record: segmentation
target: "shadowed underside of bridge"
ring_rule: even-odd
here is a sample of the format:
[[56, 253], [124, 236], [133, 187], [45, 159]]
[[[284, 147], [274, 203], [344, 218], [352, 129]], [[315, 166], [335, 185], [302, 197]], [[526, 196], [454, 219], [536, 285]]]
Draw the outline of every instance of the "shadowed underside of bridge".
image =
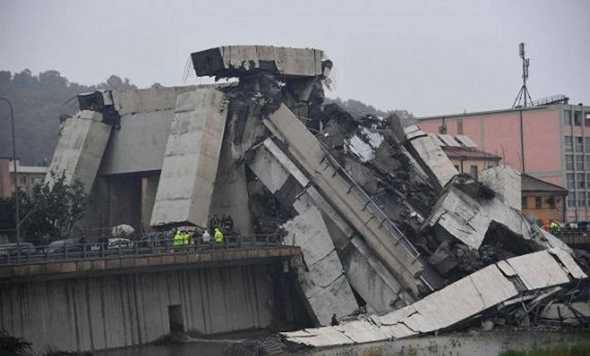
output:
[[192, 253], [178, 251], [166, 255], [152, 256], [129, 256], [86, 259], [6, 266], [0, 267], [0, 326], [13, 335], [23, 337], [33, 342], [34, 349], [41, 350], [49, 347], [64, 350], [95, 350], [127, 346], [151, 342], [175, 329], [204, 334], [210, 334], [283, 325], [305, 326], [306, 312], [296, 293], [296, 274], [288, 267], [299, 261], [300, 251], [297, 247], [276, 246], [263, 248], [222, 249]]

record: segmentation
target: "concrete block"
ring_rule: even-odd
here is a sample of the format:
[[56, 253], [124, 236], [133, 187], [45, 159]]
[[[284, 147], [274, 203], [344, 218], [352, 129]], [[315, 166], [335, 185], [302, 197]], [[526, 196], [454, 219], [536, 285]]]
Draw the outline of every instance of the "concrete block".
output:
[[323, 55], [323, 51], [317, 49], [264, 46], [223, 46], [197, 52], [191, 54], [193, 65], [198, 76], [234, 77], [252, 71], [260, 69], [286, 76], [299, 77], [312, 77], [322, 74], [321, 62]]
[[522, 202], [521, 173], [507, 166], [497, 166], [499, 167], [494, 167], [484, 170], [479, 177], [480, 181], [485, 184], [493, 190], [499, 195], [501, 200], [511, 207], [519, 211], [522, 209], [521, 204]]
[[[155, 87], [144, 89], [136, 89], [116, 90], [112, 91], [115, 110], [122, 116], [129, 114], [142, 113], [147, 113], [157, 111], [173, 110], [176, 104], [177, 96], [183, 93], [195, 90], [198, 86], [181, 86], [177, 87]], [[212, 87], [210, 85], [205, 87]]]
[[74, 117], [66, 119], [61, 133], [50, 165], [45, 180], [51, 187], [56, 178], [64, 174], [66, 184], [71, 184], [75, 181], [82, 183], [87, 194], [90, 193], [105, 150], [108, 143], [112, 127], [102, 122], [102, 114], [92, 111], [79, 111]]
[[212, 194], [217, 173], [226, 119], [227, 104], [223, 93], [215, 89], [205, 88], [197, 88], [196, 90], [182, 94], [178, 96], [174, 119], [166, 147], [166, 151], [150, 225], [155, 226], [178, 223], [190, 223], [200, 226], [207, 226]]
[[161, 170], [164, 158], [166, 146], [174, 116], [173, 108], [168, 110], [125, 115], [121, 117], [121, 129], [113, 130], [110, 142], [105, 152], [99, 173], [105, 175], [135, 173]]

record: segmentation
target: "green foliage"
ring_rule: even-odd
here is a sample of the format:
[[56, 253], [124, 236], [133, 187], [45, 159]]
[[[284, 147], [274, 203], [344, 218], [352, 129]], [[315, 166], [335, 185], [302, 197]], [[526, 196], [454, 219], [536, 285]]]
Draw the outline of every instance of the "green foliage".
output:
[[[12, 73], [8, 71], [0, 71], [0, 96], [6, 96], [12, 101], [14, 108], [17, 142], [17, 154], [22, 164], [35, 165], [46, 165], [50, 160], [57, 142], [59, 126], [59, 117], [63, 114], [72, 114], [77, 111], [76, 101], [70, 99], [83, 92], [93, 91], [99, 89], [119, 89], [136, 88], [127, 78], [123, 79], [115, 75], [110, 76], [106, 82], [95, 85], [88, 86], [70, 82], [57, 71], [53, 70], [42, 72], [37, 76], [33, 75], [30, 70], [26, 69], [19, 73]], [[8, 116], [8, 109], [4, 103], [0, 103], [0, 142], [7, 143], [0, 145], [0, 157], [7, 157], [11, 155], [10, 146], [10, 124]]]
[[[21, 224], [21, 233], [24, 240], [37, 243], [44, 244], [54, 240], [68, 238], [77, 222], [82, 218], [87, 208], [87, 196], [81, 183], [77, 181], [70, 185], [66, 183], [64, 174], [58, 177], [54, 176], [52, 187], [49, 183], [38, 184], [33, 187], [32, 193], [28, 195], [21, 191], [19, 195]], [[12, 216], [10, 229], [15, 227], [14, 208], [14, 197], [7, 201], [0, 202], [0, 215]]]
[[529, 351], [517, 351], [511, 350], [500, 353], [499, 356], [590, 356], [590, 342], [581, 342], [571, 345], [565, 344], [553, 347], [533, 350]]

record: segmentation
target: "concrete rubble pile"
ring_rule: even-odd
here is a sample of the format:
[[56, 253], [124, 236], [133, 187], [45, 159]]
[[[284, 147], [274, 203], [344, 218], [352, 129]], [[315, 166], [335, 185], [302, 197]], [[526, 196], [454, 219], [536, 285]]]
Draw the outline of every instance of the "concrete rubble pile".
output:
[[[166, 116], [159, 138], [158, 152], [150, 152], [157, 162], [148, 164], [151, 170], [161, 170], [149, 221], [155, 230], [180, 225], [194, 225], [206, 229], [212, 214], [231, 214], [237, 234], [277, 234], [285, 243], [301, 246], [305, 268], [298, 270], [300, 288], [315, 326], [338, 325], [281, 334], [290, 343], [319, 347], [400, 338], [454, 328], [476, 319], [523, 323], [535, 311], [544, 310], [539, 318], [551, 319], [560, 306], [581, 299], [587, 276], [575, 260], [571, 249], [552, 235], [530, 224], [520, 212], [520, 176], [504, 166], [483, 174], [481, 181], [459, 174], [441, 148], [410, 119], [397, 117], [354, 116], [335, 104], [324, 103], [324, 92], [333, 64], [321, 50], [262, 46], [223, 46], [191, 54], [196, 75], [239, 79], [235, 84], [171, 88], [162, 91], [108, 92], [93, 98], [80, 97], [81, 112], [67, 121], [49, 170], [83, 182], [89, 191], [102, 161], [103, 168], [123, 166], [107, 143], [120, 145], [135, 116], [159, 112]], [[585, 307], [568, 309], [569, 320], [578, 320]], [[139, 158], [128, 164], [143, 164]], [[349, 315], [357, 315], [354, 320], [346, 321]]]

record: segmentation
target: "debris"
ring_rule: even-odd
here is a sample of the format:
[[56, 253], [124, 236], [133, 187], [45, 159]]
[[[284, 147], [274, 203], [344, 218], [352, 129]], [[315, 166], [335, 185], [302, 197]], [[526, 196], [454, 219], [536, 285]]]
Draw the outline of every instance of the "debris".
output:
[[[548, 251], [541, 251], [505, 260], [503, 266], [494, 264], [477, 271], [444, 288], [429, 295], [409, 306], [381, 316], [374, 315], [365, 320], [358, 320], [336, 326], [281, 333], [287, 342], [315, 347], [324, 347], [363, 342], [372, 342], [390, 339], [397, 339], [444, 330], [488, 311], [495, 306], [515, 300], [521, 303], [532, 303], [533, 298], [523, 300], [522, 296], [534, 297], [551, 287], [560, 286], [572, 286], [580, 280], [569, 276], [577, 275], [582, 278], [587, 278], [587, 274], [578, 274], [577, 265], [571, 265], [572, 269], [564, 268], [562, 259], [553, 257]], [[534, 273], [533, 269], [538, 268], [541, 261], [543, 268]], [[506, 267], [512, 268], [507, 275], [503, 272]], [[357, 328], [360, 323], [363, 328]]]
[[[90, 191], [95, 176], [161, 172], [145, 185], [154, 207], [144, 207], [155, 228], [194, 225], [206, 230], [214, 216], [232, 215], [232, 235], [264, 234], [301, 247], [304, 265], [298, 267], [298, 291], [304, 297], [309, 318], [319, 326], [336, 325], [281, 334], [288, 342], [315, 347], [333, 346], [400, 338], [448, 330], [470, 324], [488, 330], [504, 325], [534, 325], [541, 320], [553, 322], [564, 306], [570, 310], [563, 322], [587, 322], [581, 305], [588, 265], [563, 242], [528, 222], [520, 211], [520, 176], [506, 166], [485, 170], [480, 181], [458, 173], [440, 145], [457, 143], [444, 135], [426, 135], [410, 117], [353, 115], [335, 104], [324, 104], [324, 93], [333, 65], [320, 50], [265, 46], [223, 46], [191, 54], [197, 75], [239, 79], [231, 84], [90, 93], [79, 98], [81, 111], [75, 117], [67, 119], [51, 166], [74, 179], [81, 179]], [[467, 136], [456, 136], [466, 146], [474, 144]]]

